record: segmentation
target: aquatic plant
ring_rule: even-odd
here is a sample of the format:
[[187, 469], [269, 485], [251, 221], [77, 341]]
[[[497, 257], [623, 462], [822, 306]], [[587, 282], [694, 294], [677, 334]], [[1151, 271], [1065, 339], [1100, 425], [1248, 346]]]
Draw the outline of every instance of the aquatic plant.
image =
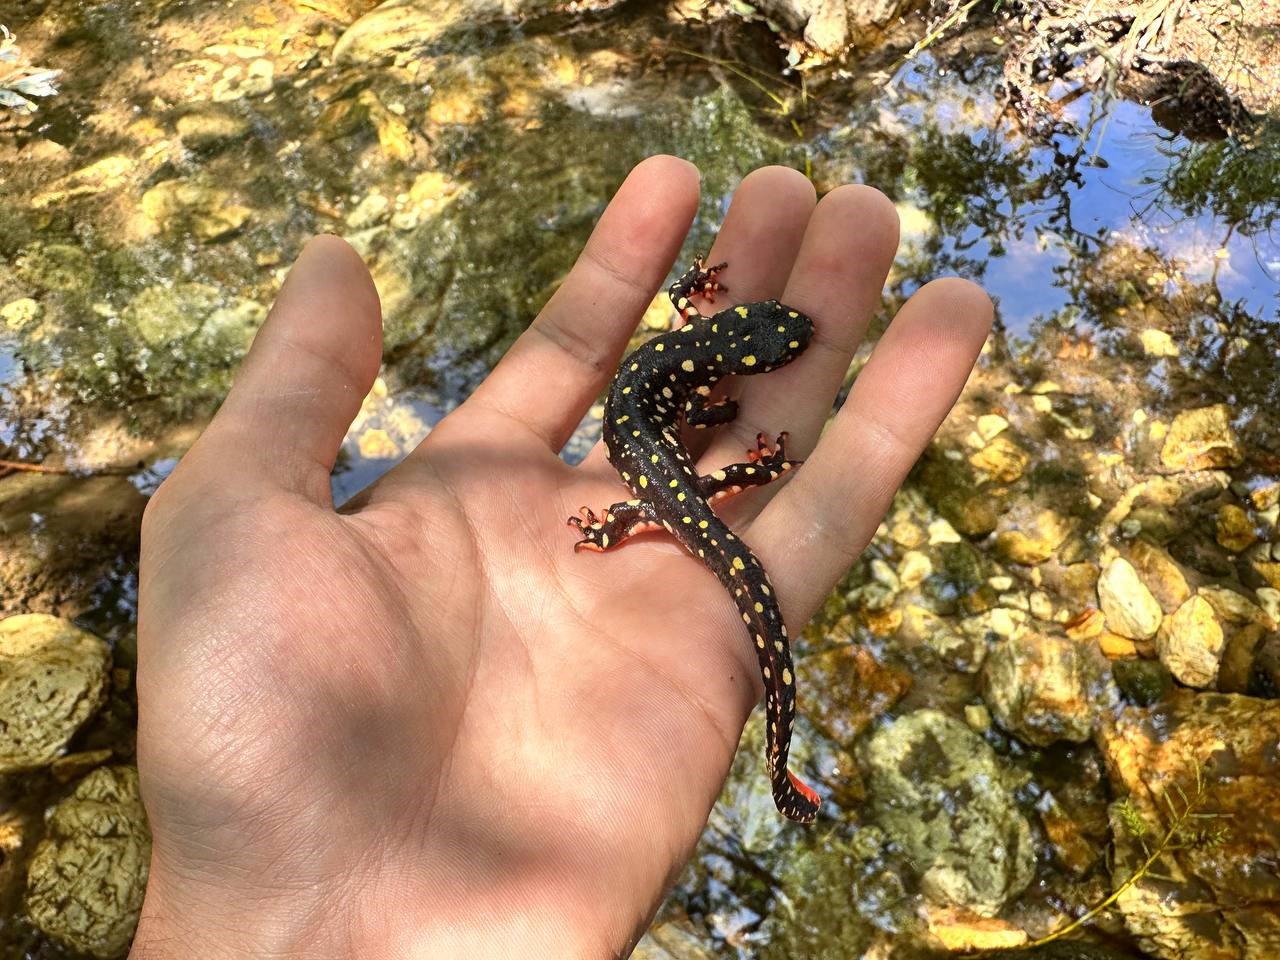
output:
[[0, 24], [0, 106], [8, 107], [21, 114], [28, 114], [36, 111], [37, 105], [31, 98], [55, 96], [58, 91], [54, 81], [61, 74], [61, 70], [34, 67], [24, 59], [13, 35], [6, 26]]
[[1121, 801], [1115, 807], [1116, 817], [1124, 831], [1138, 844], [1145, 857], [1128, 878], [1118, 885], [1111, 894], [1091, 907], [1082, 916], [1023, 946], [1027, 948], [1038, 947], [1058, 939], [1090, 922], [1115, 903], [1129, 890], [1145, 878], [1168, 879], [1155, 872], [1154, 868], [1163, 855], [1189, 848], [1209, 848], [1220, 845], [1227, 837], [1226, 824], [1214, 823], [1225, 815], [1199, 810], [1210, 791], [1203, 767], [1196, 764], [1194, 788], [1190, 796], [1176, 782], [1158, 796], [1168, 814], [1167, 827], [1159, 840], [1155, 841], [1155, 832], [1129, 797]]

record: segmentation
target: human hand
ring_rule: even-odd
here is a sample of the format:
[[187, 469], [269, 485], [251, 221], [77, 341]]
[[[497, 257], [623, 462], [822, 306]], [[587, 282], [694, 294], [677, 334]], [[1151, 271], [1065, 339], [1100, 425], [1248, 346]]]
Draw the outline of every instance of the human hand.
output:
[[[574, 553], [565, 516], [628, 496], [599, 449], [574, 468], [556, 454], [612, 376], [629, 335], [674, 260], [697, 205], [697, 170], [683, 161], [657, 156], [638, 165], [613, 199], [565, 283], [482, 386], [399, 465], [336, 513], [328, 479], [340, 442], [378, 370], [381, 353], [378, 301], [363, 263], [340, 239], [318, 238], [299, 257], [220, 412], [150, 503], [144, 522], [139, 625], [139, 769], [154, 838], [153, 868], [132, 957], [603, 957], [626, 955], [692, 850], [761, 687], [738, 613], [713, 575], [664, 537], [635, 542], [614, 553]], [[743, 180], [712, 252], [736, 303], [775, 297], [813, 317], [817, 332], [805, 355], [786, 368], [741, 383], [739, 418], [694, 449], [710, 469], [741, 458], [759, 430], [789, 430], [793, 454], [809, 459], [780, 489], [739, 496], [728, 515], [769, 572], [795, 634], [872, 535], [892, 495], [954, 401], [989, 328], [990, 302], [970, 283], [948, 279], [925, 286], [898, 313], [820, 444], [817, 437], [882, 288], [898, 240], [894, 208], [873, 189], [842, 186], [815, 204], [812, 186], [796, 171], [767, 167]]]

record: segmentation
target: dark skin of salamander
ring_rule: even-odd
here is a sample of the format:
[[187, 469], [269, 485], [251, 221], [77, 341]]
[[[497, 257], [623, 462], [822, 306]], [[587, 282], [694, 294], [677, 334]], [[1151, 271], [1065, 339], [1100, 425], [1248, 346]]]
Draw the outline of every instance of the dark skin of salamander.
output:
[[764, 373], [791, 362], [805, 350], [812, 336], [813, 322], [802, 313], [772, 300], [731, 307], [705, 318], [689, 299], [698, 293], [712, 301], [716, 291], [725, 289], [715, 278], [725, 263], [706, 269], [699, 257], [692, 268], [671, 286], [669, 294], [685, 325], [646, 343], [624, 360], [610, 388], [605, 408], [603, 433], [609, 460], [636, 497], [608, 507], [601, 518], [583, 507], [583, 517], [568, 520], [583, 534], [575, 549], [608, 550], [638, 532], [661, 527], [673, 535], [717, 576], [738, 606], [758, 659], [765, 690], [768, 770], [776, 806], [786, 817], [802, 822], [814, 821], [820, 804], [817, 794], [786, 769], [795, 710], [795, 680], [787, 633], [773, 587], [755, 555], [713, 511], [711, 504], [746, 488], [766, 484], [799, 465], [784, 456], [785, 432], [771, 449], [762, 433], [748, 459], [701, 477], [681, 438], [682, 423], [697, 429], [727, 423], [735, 417], [738, 405], [732, 400], [710, 401], [713, 386], [725, 376]]

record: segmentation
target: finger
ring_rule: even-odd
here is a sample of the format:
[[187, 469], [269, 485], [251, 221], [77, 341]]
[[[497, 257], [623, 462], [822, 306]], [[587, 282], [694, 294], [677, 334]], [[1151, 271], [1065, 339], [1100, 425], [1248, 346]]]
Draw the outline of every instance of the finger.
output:
[[[799, 251], [804, 232], [816, 202], [813, 185], [802, 173], [786, 167], [771, 166], [757, 169], [746, 176], [735, 192], [723, 225], [708, 256], [708, 263], [728, 262], [728, 266], [720, 275], [728, 287], [726, 293], [718, 296], [716, 305], [699, 302], [701, 312], [707, 315], [719, 307], [780, 296]], [[690, 430], [685, 434], [695, 455], [711, 438], [707, 432]], [[605, 468], [603, 447], [598, 443], [585, 463], [589, 470]]]
[[221, 409], [188, 456], [200, 459], [214, 474], [233, 471], [239, 487], [258, 481], [303, 495], [320, 505], [331, 505], [329, 477], [341, 441], [376, 376], [381, 360], [381, 323], [378, 296], [363, 260], [346, 242], [332, 235], [312, 238], [295, 262]]
[[559, 451], [614, 372], [625, 344], [672, 264], [697, 208], [698, 174], [694, 165], [674, 157], [656, 156], [641, 162], [633, 169], [607, 207], [567, 279], [486, 380], [457, 413], [477, 408], [496, 412], [524, 425], [555, 451]]
[[[703, 460], [709, 470], [742, 459], [743, 449], [753, 448], [756, 434], [762, 430], [772, 437], [786, 429], [790, 435], [789, 451], [802, 459], [814, 447], [854, 353], [881, 301], [882, 289], [898, 245], [898, 216], [892, 203], [875, 188], [853, 185], [836, 188], [819, 202], [811, 217], [793, 270], [779, 299], [812, 317], [815, 327], [813, 339], [802, 356], [786, 367], [762, 377], [745, 378], [741, 388], [739, 414], [729, 430], [719, 432]], [[766, 498], [754, 497], [758, 505]]]
[[775, 556], [770, 570], [790, 612], [805, 620], [865, 547], [906, 475], [953, 406], [989, 331], [992, 315], [991, 301], [978, 286], [955, 278], [931, 282], [915, 294], [895, 317], [854, 384], [851, 394], [811, 456], [752, 526], [752, 538]]

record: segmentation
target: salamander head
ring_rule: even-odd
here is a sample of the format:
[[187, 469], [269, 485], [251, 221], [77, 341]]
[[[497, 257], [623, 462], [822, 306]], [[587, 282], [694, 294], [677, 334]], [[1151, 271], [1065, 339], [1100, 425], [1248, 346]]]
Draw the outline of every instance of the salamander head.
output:
[[764, 372], [789, 363], [801, 354], [808, 345], [813, 333], [813, 323], [806, 315], [775, 300], [769, 300], [742, 305], [724, 310], [711, 319], [720, 327], [718, 334], [724, 342], [722, 350], [730, 372], [744, 374]]

